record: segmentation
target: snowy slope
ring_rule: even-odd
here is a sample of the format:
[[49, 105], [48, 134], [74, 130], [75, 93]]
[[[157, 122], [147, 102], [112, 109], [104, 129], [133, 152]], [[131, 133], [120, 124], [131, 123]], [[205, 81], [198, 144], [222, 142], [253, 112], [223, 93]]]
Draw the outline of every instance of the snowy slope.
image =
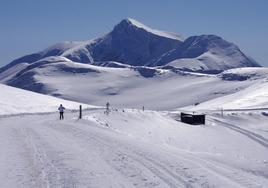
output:
[[16, 59], [0, 69], [0, 73], [1, 73], [11, 68], [13, 69], [13, 66], [16, 66], [20, 64], [26, 64], [24, 63], [30, 64], [35, 62], [46, 57], [53, 56], [58, 56], [69, 49], [81, 44], [81, 42], [71, 42], [65, 41], [67, 42], [62, 42], [54, 45], [42, 51], [24, 56], [20, 58]]
[[264, 79], [268, 77], [268, 68], [264, 67], [265, 68], [257, 68], [250, 67], [252, 68], [238, 68], [225, 71], [218, 75], [224, 80], [231, 80], [229, 81], [235, 80], [233, 81], [239, 80], [237, 81], [251, 80]]
[[[268, 131], [267, 126], [249, 127], [236, 126], [236, 124], [250, 118], [246, 115], [235, 115], [229, 116], [224, 120], [217, 116], [211, 116], [209, 122], [204, 126], [190, 126], [174, 120], [167, 113], [150, 111], [126, 110], [118, 109], [117, 111], [113, 111], [107, 116], [101, 111], [94, 110], [84, 113], [84, 119], [77, 121], [77, 114], [67, 113], [64, 121], [58, 121], [55, 114], [45, 115], [17, 116], [1, 119], [0, 134], [0, 143], [1, 153], [5, 154], [0, 156], [0, 180], [3, 187], [17, 188], [22, 185], [26, 187], [91, 187], [98, 188], [109, 187], [113, 188], [124, 187], [131, 187], [147, 188], [152, 187], [163, 188], [188, 187], [186, 188], [213, 187], [252, 188], [267, 187], [268, 183], [267, 175], [268, 169], [267, 157], [268, 153], [267, 146], [267, 134], [262, 136], [258, 133]], [[256, 119], [251, 117], [252, 123], [267, 121], [267, 117], [255, 114]]]
[[[78, 103], [61, 99], [40, 94], [28, 91], [0, 84], [0, 115], [20, 114], [27, 113], [32, 113], [51, 112], [55, 112], [60, 104], [62, 104], [69, 110], [76, 110], [80, 107], [78, 106], [82, 103]], [[82, 104], [86, 108], [94, 107], [94, 106]]]
[[[237, 80], [231, 81], [224, 79], [220, 76], [185, 72], [159, 69], [144, 67], [126, 67], [120, 68], [102, 67], [78, 63], [73, 62], [65, 58], [56, 56], [57, 57], [49, 57], [32, 64], [18, 73], [10, 79], [2, 82], [9, 85], [60, 97], [66, 99], [91, 104], [103, 106], [108, 101], [113, 105], [119, 107], [140, 108], [144, 106], [151, 109], [172, 109], [176, 108], [204, 102], [216, 98], [239, 91], [259, 81], [257, 80], [249, 80], [242, 82]], [[120, 65], [115, 62], [114, 64]]]
[[262, 82], [253, 85], [241, 91], [228, 95], [212, 100], [206, 102], [194, 109], [222, 109], [220, 108], [227, 109], [239, 109], [264, 108], [268, 108], [268, 83], [267, 81], [263, 83]]
[[227, 95], [208, 101], [199, 105], [195, 107], [191, 108], [197, 110], [205, 109], [210, 110], [229, 109], [238, 110], [245, 109], [249, 109], [268, 108], [268, 68], [241, 68], [237, 69], [232, 69], [219, 74], [219, 77], [225, 80], [232, 82], [244, 82], [244, 83], [253, 81], [255, 83], [242, 90], [236, 92], [232, 94]]
[[0, 78], [1, 82], [4, 82], [9, 80], [16, 76], [17, 73], [23, 70], [28, 66], [30, 65], [27, 63], [20, 63], [13, 66], [13, 67], [4, 71], [0, 74]]

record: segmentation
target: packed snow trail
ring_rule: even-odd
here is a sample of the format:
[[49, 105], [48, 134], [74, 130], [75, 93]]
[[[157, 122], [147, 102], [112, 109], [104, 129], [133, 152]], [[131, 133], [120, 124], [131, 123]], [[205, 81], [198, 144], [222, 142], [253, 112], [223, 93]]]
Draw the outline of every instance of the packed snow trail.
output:
[[[129, 135], [124, 134], [123, 130], [114, 129], [109, 121], [105, 122], [104, 118], [108, 119], [117, 114], [112, 114], [105, 116], [102, 111], [87, 112], [88, 118], [81, 120], [77, 120], [77, 114], [69, 113], [65, 115], [66, 120], [60, 121], [55, 114], [15, 116], [0, 119], [0, 146], [1, 150], [0, 165], [0, 180], [3, 187], [42, 187], [90, 187], [94, 188], [113, 187], [117, 188], [124, 187], [158, 187], [160, 188], [171, 187], [264, 187], [268, 185], [268, 179], [229, 165], [192, 152], [167, 144], [158, 144], [137, 138], [134, 132], [129, 132]], [[119, 124], [122, 116], [129, 113], [116, 116], [114, 122]], [[129, 126], [135, 126], [133, 119], [129, 119]], [[155, 113], [149, 114], [156, 118], [163, 117]], [[136, 115], [140, 119], [149, 115]], [[152, 129], [150, 134], [155, 134]], [[102, 120], [97, 118], [102, 116]], [[93, 119], [97, 121], [89, 121]]]
[[215, 118], [212, 119], [217, 122], [218, 125], [224, 126], [235, 131], [244, 135], [248, 137], [253, 140], [262, 145], [268, 149], [268, 139], [264, 138], [263, 136], [250, 131], [242, 128], [238, 126], [223, 121]]

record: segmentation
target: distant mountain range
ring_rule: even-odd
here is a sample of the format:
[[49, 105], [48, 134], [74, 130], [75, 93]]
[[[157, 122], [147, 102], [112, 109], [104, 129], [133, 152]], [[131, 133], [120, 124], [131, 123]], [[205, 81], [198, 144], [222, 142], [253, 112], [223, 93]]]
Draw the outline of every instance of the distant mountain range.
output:
[[[111, 32], [102, 37], [93, 40], [80, 42], [65, 42], [57, 44], [39, 52], [24, 56], [13, 61], [4, 67], [0, 69], [0, 73], [18, 64], [23, 63], [32, 64], [44, 58], [52, 56], [58, 56], [65, 57], [72, 61], [82, 63], [103, 66], [115, 66], [116, 64], [136, 66], [158, 67], [170, 69], [174, 68], [191, 71], [202, 72], [220, 72], [231, 68], [246, 67], [259, 67], [260, 65], [254, 60], [245, 55], [235, 44], [226, 41], [220, 37], [213, 35], [208, 35], [194, 36], [184, 39], [177, 34], [160, 31], [152, 29], [133, 19], [128, 18], [123, 20], [118, 24], [114, 28]], [[106, 63], [108, 62], [116, 62], [114, 63]]]
[[265, 68], [250, 68], [244, 71], [240, 70], [236, 71], [232, 68], [255, 67], [261, 66], [252, 59], [248, 57], [235, 45], [217, 36], [211, 35], [194, 36], [184, 39], [176, 34], [155, 30], [148, 27], [132, 19], [125, 19], [115, 26], [113, 30], [104, 36], [93, 40], [80, 42], [65, 42], [57, 44], [39, 52], [24, 56], [13, 61], [0, 69], [0, 83], [65, 99], [96, 105], [103, 105], [108, 101], [117, 106], [124, 107], [139, 107], [143, 105], [153, 109], [172, 109], [196, 103], [202, 103], [209, 100], [240, 91], [253, 84], [257, 80], [268, 72]]

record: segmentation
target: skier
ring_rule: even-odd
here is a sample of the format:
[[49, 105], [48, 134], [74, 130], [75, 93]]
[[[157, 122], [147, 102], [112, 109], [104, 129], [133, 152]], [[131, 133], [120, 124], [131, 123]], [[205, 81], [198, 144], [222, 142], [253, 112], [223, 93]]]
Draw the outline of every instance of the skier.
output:
[[64, 108], [62, 104], [61, 103], [59, 108], [58, 108], [60, 115], [60, 120], [63, 119], [64, 119], [64, 114], [65, 106]]

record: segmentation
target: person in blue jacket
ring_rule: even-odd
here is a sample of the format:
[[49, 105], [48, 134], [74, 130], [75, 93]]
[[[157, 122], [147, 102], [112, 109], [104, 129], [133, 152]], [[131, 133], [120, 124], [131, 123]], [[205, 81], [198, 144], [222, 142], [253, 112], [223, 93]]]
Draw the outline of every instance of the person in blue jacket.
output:
[[60, 120], [63, 119], [64, 119], [64, 114], [65, 106], [64, 108], [62, 104], [61, 103], [59, 108], [58, 108], [60, 115]]

